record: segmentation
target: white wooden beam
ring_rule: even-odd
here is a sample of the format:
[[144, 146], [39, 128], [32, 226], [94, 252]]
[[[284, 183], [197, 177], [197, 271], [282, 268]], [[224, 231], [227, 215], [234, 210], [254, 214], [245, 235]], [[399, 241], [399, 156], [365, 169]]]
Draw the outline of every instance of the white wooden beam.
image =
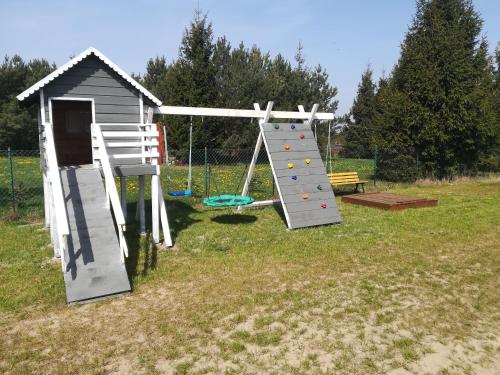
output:
[[160, 217], [161, 225], [163, 233], [164, 241], [163, 245], [170, 248], [173, 244], [171, 236], [169, 224], [166, 209], [166, 205], [163, 197], [163, 193], [161, 185], [161, 182], [158, 178], [158, 188], [159, 194], [158, 196], [159, 200], [158, 202], [160, 210]]
[[[223, 117], [257, 118], [262, 119], [265, 115], [265, 111], [260, 110], [230, 109], [219, 108], [199, 107], [164, 106], [160, 106], [155, 109], [155, 114], [170, 115], [204, 116]], [[270, 115], [270, 119], [301, 119], [306, 120], [310, 119], [311, 115], [309, 112], [281, 111], [272, 111]], [[314, 118], [321, 120], [332, 120], [334, 116], [333, 113], [326, 113], [320, 112], [315, 114]]]
[[127, 219], [127, 189], [126, 178], [125, 176], [121, 176], [120, 178], [121, 194], [121, 205], [123, 213], [125, 220]]
[[[263, 136], [260, 124], [267, 122], [269, 119], [272, 109], [274, 103], [271, 100], [267, 105], [266, 110], [263, 117], [259, 121], [259, 133], [258, 137], [252, 158], [242, 192], [242, 196], [248, 195], [250, 185], [253, 175], [256, 163], [259, 155], [263, 140]], [[254, 107], [256, 111], [261, 112], [259, 103], [254, 103]], [[238, 211], [241, 211], [243, 208], [243, 206], [238, 206]]]
[[317, 118], [316, 114], [319, 107], [319, 104], [315, 103], [317, 104], [314, 104], [312, 109], [310, 113], [309, 114], [308, 123], [311, 124], [314, 119]]

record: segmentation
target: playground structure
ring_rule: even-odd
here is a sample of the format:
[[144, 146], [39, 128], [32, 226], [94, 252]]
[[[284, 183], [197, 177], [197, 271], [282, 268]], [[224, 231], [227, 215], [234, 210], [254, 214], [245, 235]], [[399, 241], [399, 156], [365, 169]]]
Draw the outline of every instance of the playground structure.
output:
[[[145, 232], [145, 203], [144, 198], [145, 178], [151, 178], [151, 230], [153, 243], [160, 243], [160, 227], [163, 234], [163, 246], [172, 246], [172, 242], [158, 164], [158, 133], [153, 122], [153, 114], [170, 115], [232, 117], [254, 118], [259, 120], [260, 130], [254, 154], [250, 163], [241, 196], [246, 198], [261, 146], [265, 145], [280, 199], [249, 203], [245, 208], [281, 203], [289, 230], [314, 225], [337, 223], [341, 221], [311, 127], [314, 120], [333, 120], [333, 113], [318, 113], [316, 103], [309, 113], [300, 105], [297, 111], [272, 111], [273, 103], [269, 102], [263, 111], [257, 103], [253, 110], [166, 106], [157, 98], [96, 49], [89, 48], [17, 96], [20, 101], [38, 101], [41, 162], [44, 185], [45, 224], [50, 230], [55, 256], [61, 258], [68, 303], [83, 301], [129, 292], [130, 286], [124, 263], [128, 251], [125, 235], [127, 215], [126, 195], [127, 176], [139, 176], [139, 193], [136, 214], [141, 232]], [[277, 123], [275, 119], [289, 119], [303, 123]], [[120, 195], [115, 183], [115, 177], [120, 179]]]

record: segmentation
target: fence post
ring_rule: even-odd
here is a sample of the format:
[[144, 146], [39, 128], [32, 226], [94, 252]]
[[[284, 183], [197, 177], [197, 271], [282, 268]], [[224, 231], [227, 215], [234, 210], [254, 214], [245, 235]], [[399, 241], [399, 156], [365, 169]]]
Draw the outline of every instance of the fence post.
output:
[[420, 176], [419, 169], [419, 154], [417, 151], [416, 158], [416, 168], [417, 180]]
[[375, 146], [374, 155], [374, 165], [373, 172], [374, 186], [376, 186], [377, 172], [377, 162], [378, 152], [378, 148], [379, 147]]
[[208, 153], [207, 148], [205, 145], [204, 151], [204, 155], [205, 173], [205, 184], [204, 182], [205, 188], [205, 197], [209, 196], [208, 195]]
[[15, 213], [16, 210], [16, 203], [14, 185], [13, 163], [12, 156], [12, 152], [10, 147], [8, 147], [8, 152], [9, 172], [9, 183], [10, 181], [9, 187], [12, 203], [12, 208]]

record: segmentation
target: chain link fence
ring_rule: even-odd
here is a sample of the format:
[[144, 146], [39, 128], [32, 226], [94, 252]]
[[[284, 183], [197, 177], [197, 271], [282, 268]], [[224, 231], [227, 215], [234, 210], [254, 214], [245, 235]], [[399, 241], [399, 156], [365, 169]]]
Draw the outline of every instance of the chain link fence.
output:
[[[40, 167], [40, 155], [38, 150], [0, 150], [0, 220], [19, 218], [36, 220], [43, 218], [43, 185]], [[191, 159], [192, 163], [192, 172], [191, 189], [194, 197], [182, 199], [188, 199], [189, 204], [199, 203], [204, 197], [225, 194], [241, 194], [254, 151], [253, 149], [205, 149], [192, 149]], [[168, 192], [186, 190], [188, 186], [189, 162], [189, 150], [169, 150], [168, 164], [164, 160], [161, 166], [161, 179], [165, 197], [168, 198]], [[277, 198], [277, 192], [266, 152], [263, 147], [259, 154], [248, 194], [257, 200]], [[360, 179], [373, 181], [374, 177], [375, 164], [373, 159], [364, 159], [342, 158], [335, 154], [331, 161], [326, 159], [326, 153], [323, 157], [328, 172], [358, 172]], [[127, 180], [127, 199], [130, 205], [138, 199], [138, 179], [130, 176]], [[146, 201], [150, 196], [150, 183], [146, 178], [145, 195]]]
[[37, 218], [43, 216], [43, 185], [42, 176], [40, 168], [40, 155], [38, 150], [9, 150], [0, 150], [0, 219], [19, 217], [29, 217]]

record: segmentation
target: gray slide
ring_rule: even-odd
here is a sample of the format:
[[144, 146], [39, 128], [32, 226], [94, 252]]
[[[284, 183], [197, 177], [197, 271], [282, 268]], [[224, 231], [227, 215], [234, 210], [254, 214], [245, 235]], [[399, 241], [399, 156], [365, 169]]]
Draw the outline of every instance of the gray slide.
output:
[[289, 229], [337, 223], [342, 222], [336, 203], [334, 194], [326, 173], [326, 169], [321, 158], [317, 144], [309, 124], [300, 124], [266, 123], [261, 125], [264, 141]]
[[121, 260], [121, 253], [113, 219], [110, 210], [105, 207], [106, 201], [104, 186], [99, 169], [88, 166], [61, 169], [61, 176], [69, 223], [70, 233], [68, 240], [68, 248], [65, 253], [66, 268], [64, 272], [64, 278], [68, 303], [90, 300], [116, 294], [129, 292], [131, 288], [125, 267]]

